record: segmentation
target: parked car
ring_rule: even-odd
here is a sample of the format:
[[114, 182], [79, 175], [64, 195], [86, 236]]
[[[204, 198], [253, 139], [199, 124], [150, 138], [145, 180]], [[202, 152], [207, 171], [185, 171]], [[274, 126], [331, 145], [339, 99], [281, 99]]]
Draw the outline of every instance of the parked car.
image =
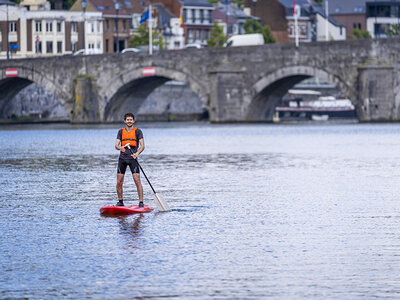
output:
[[244, 34], [242, 35], [235, 35], [229, 38], [225, 44], [224, 47], [244, 46], [259, 45], [263, 45], [264, 43], [264, 39], [262, 34]]
[[201, 49], [202, 47], [202, 45], [194, 43], [190, 44], [188, 44], [183, 47], [186, 48], [194, 48]]
[[81, 49], [73, 53], [74, 56], [83, 55], [90, 55], [99, 54], [103, 54], [103, 52], [99, 49], [89, 48], [91, 49]]
[[121, 53], [136, 52], [134, 53], [138, 52], [141, 52], [141, 50], [136, 48], [126, 48], [122, 50]]

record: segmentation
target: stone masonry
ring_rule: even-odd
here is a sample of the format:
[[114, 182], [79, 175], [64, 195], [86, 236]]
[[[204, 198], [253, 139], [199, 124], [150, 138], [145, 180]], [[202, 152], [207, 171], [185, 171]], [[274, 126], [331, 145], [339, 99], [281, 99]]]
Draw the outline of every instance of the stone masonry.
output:
[[[77, 57], [72, 56], [0, 61], [0, 113], [17, 92], [32, 82], [36, 82], [54, 94], [61, 102], [68, 114], [71, 121], [80, 122], [105, 122], [117, 120], [128, 109], [137, 113], [148, 95], [159, 86], [170, 80], [184, 82], [197, 94], [204, 108], [208, 110], [211, 122], [239, 122], [270, 121], [275, 107], [287, 90], [306, 78], [317, 77], [337, 85], [342, 95], [352, 100], [356, 108], [360, 121], [400, 121], [400, 39], [363, 40], [301, 44], [297, 50], [293, 44], [282, 44], [227, 48], [188, 49], [179, 51], [162, 51], [149, 56], [145, 53], [112, 54]], [[5, 78], [6, 68], [18, 68], [18, 78]], [[151, 76], [144, 76], [143, 67], [154, 67], [155, 74]]]

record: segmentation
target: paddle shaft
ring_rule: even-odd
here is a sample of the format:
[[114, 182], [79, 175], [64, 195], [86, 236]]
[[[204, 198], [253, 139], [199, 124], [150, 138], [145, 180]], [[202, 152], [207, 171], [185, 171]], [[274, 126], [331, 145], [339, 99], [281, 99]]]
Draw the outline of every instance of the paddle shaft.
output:
[[[140, 169], [145, 177], [151, 188], [154, 193], [155, 195], [156, 193], [156, 192], [149, 180], [140, 164], [139, 163], [137, 159], [135, 159]], [[130, 150], [131, 154], [134, 154], [131, 148], [130, 147], [129, 145], [128, 148]]]

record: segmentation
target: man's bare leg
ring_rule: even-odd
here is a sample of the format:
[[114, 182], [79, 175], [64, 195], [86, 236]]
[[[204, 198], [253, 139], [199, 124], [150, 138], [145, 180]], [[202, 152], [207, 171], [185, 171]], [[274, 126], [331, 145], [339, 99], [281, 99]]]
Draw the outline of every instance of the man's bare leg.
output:
[[138, 195], [139, 199], [139, 202], [143, 202], [143, 189], [140, 178], [140, 174], [138, 173], [133, 173], [133, 179], [137, 188]]
[[123, 200], [123, 186], [124, 178], [124, 174], [117, 174], [117, 183], [116, 188], [119, 202], [122, 202]]

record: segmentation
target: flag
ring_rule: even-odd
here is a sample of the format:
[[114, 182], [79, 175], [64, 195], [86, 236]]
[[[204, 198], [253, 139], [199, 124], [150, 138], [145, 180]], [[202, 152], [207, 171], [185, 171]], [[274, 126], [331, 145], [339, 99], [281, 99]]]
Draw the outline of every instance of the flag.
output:
[[149, 8], [141, 17], [140, 21], [139, 23], [141, 24], [147, 20], [148, 19], [149, 19], [150, 12]]
[[183, 17], [181, 13], [179, 20], [179, 27], [182, 28], [183, 26]]
[[293, 5], [292, 15], [294, 16], [296, 13], [296, 0], [294, 0]]

